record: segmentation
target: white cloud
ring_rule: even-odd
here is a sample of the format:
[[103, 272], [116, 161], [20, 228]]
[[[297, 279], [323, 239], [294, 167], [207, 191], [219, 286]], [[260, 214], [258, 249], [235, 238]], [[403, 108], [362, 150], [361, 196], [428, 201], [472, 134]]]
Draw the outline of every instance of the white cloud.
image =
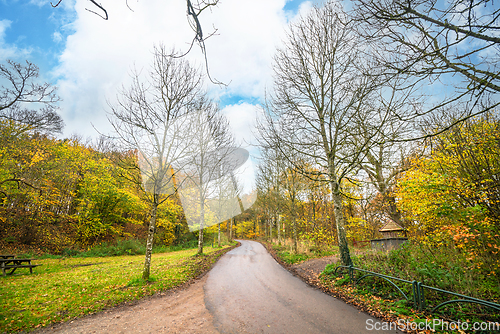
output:
[[238, 104], [225, 106], [222, 111], [222, 112], [228, 119], [234, 134], [236, 141], [246, 147], [250, 145], [256, 144], [255, 137], [255, 132], [256, 120], [260, 117], [261, 111], [261, 107], [244, 102]]
[[61, 33], [57, 31], [55, 33], [54, 31], [52, 38], [54, 42], [58, 43], [62, 41], [63, 39], [63, 37]]
[[19, 58], [26, 58], [30, 54], [30, 50], [26, 49], [21, 49], [13, 45], [8, 44], [5, 40], [6, 30], [10, 28], [12, 21], [5, 19], [0, 20], [0, 62], [7, 60], [5, 59], [19, 60]]
[[271, 85], [271, 62], [276, 47], [281, 41], [286, 23], [286, 17], [283, 8], [285, 4], [285, 0], [255, 0], [251, 2], [241, 0], [222, 2], [214, 12], [212, 23], [217, 27], [219, 35], [207, 41], [211, 71], [214, 77], [224, 82], [231, 82], [227, 93], [248, 97], [262, 97], [265, 87]]
[[[130, 81], [129, 74], [134, 66], [139, 69], [147, 69], [152, 58], [151, 52], [154, 44], [163, 43], [166, 47], [186, 51], [194, 34], [187, 22], [185, 1], [155, 0], [129, 2], [133, 12], [127, 8], [125, 1], [108, 5], [109, 20], [105, 21], [84, 9], [93, 5], [88, 1], [78, 0], [75, 5], [76, 19], [70, 26], [74, 33], [67, 38], [66, 48], [60, 58], [60, 65], [55, 73], [61, 77], [58, 83], [60, 96], [64, 99], [61, 105], [62, 115], [66, 122], [65, 136], [76, 132], [88, 137], [98, 134], [92, 129], [91, 122], [102, 132], [108, 132], [110, 128], [106, 119], [107, 100], [113, 101], [122, 84], [127, 86]], [[231, 84], [224, 90], [212, 84], [207, 84], [213, 96], [236, 95], [246, 98], [260, 99], [264, 96], [265, 87], [271, 86], [271, 63], [275, 48], [281, 41], [289, 14], [284, 11], [285, 0], [233, 0], [222, 2], [210, 11], [203, 12], [200, 19], [205, 35], [211, 33], [213, 25], [218, 29], [217, 34], [208, 39], [206, 43], [210, 73], [213, 78]], [[196, 45], [187, 57], [200, 67], [204, 67], [204, 58]]]
[[[58, 82], [60, 96], [65, 100], [61, 104], [63, 116], [67, 125], [64, 134], [69, 135], [76, 132], [86, 135], [95, 136], [96, 132], [92, 129], [91, 122], [101, 131], [106, 132], [109, 128], [106, 117], [107, 100], [113, 101], [121, 85], [129, 82], [129, 74], [134, 64], [138, 68], [146, 67], [150, 61], [153, 44], [164, 40], [167, 45], [184, 37], [183, 31], [189, 30], [184, 15], [185, 8], [176, 1], [166, 5], [164, 0], [134, 2], [134, 12], [130, 11], [123, 2], [108, 6], [109, 20], [104, 20], [86, 10], [91, 4], [87, 1], [77, 1], [76, 6], [77, 18], [71, 28], [76, 32], [68, 37], [65, 50], [60, 58], [61, 64], [56, 73], [64, 78]], [[176, 20], [183, 29], [176, 30]]]

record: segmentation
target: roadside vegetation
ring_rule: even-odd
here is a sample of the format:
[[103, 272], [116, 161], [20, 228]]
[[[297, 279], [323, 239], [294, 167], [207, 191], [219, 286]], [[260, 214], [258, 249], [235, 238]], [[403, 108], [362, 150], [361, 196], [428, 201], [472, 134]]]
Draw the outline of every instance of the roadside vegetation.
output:
[[[358, 255], [353, 257], [353, 265], [359, 268], [410, 281], [417, 281], [433, 287], [500, 304], [500, 287], [495, 276], [484, 274], [479, 270], [465, 266], [466, 258], [454, 248], [426, 249], [415, 243], [408, 243], [399, 249], [388, 252], [368, 250]], [[465, 303], [454, 303], [439, 309], [434, 313], [418, 312], [413, 302], [413, 296], [412, 285], [395, 281], [398, 286], [408, 297], [408, 301], [391, 285], [382, 279], [373, 277], [365, 278], [356, 285], [352, 283], [346, 270], [333, 274], [340, 262], [327, 265], [321, 276], [322, 283], [334, 292], [345, 295], [357, 300], [366, 307], [373, 306], [372, 301], [378, 305], [375, 309], [395, 318], [413, 315], [418, 318], [434, 318], [439, 317], [451, 321], [487, 321], [500, 322], [498, 311], [481, 305]], [[443, 302], [457, 298], [446, 294], [426, 289], [425, 295], [427, 311]], [[359, 278], [365, 274], [358, 272], [355, 277]]]
[[310, 242], [302, 240], [298, 242], [297, 246], [297, 250], [295, 253], [292, 239], [283, 240], [281, 244], [277, 244], [277, 240], [272, 240], [269, 242], [267, 242], [263, 238], [261, 241], [266, 243], [268, 247], [272, 247], [275, 254], [285, 263], [291, 265], [300, 263], [311, 259], [323, 257], [327, 256], [338, 255], [338, 246], [332, 246], [328, 249], [316, 249], [312, 246]]
[[100, 311], [127, 302], [136, 300], [180, 286], [203, 273], [223, 254], [231, 248], [227, 244], [221, 248], [205, 245], [205, 255], [197, 255], [196, 245], [190, 249], [153, 254], [150, 281], [145, 281], [140, 275], [144, 257], [139, 255], [102, 256], [64, 257], [36, 259], [35, 263], [41, 265], [34, 269], [34, 273], [30, 274], [24, 269], [20, 269], [12, 276], [0, 277], [1, 290], [0, 288], [1, 307], [0, 332], [14, 332], [42, 327]]

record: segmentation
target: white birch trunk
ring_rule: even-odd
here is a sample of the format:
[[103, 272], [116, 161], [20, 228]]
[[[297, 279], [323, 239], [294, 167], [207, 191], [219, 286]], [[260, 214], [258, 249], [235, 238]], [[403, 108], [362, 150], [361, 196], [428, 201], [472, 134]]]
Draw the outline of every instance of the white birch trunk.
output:
[[156, 223], [157, 213], [157, 209], [158, 205], [155, 197], [151, 213], [151, 218], [149, 223], [147, 240], [146, 249], [145, 259], [142, 278], [145, 280], [149, 280], [150, 272], [151, 260], [155, 229]]

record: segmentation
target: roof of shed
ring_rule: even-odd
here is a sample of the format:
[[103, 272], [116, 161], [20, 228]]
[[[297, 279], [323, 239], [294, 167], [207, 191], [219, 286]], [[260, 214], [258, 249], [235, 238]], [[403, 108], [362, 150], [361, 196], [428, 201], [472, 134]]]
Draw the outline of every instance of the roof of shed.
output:
[[380, 232], [398, 231], [402, 231], [405, 229], [393, 221], [391, 220], [382, 227], [379, 231]]

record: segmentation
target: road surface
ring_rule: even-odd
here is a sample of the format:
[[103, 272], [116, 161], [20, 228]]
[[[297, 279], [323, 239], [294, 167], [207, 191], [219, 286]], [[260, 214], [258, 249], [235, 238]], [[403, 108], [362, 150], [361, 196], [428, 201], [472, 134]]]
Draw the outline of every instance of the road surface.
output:
[[380, 321], [339, 300], [311, 287], [285, 270], [277, 263], [259, 242], [241, 240], [241, 246], [225, 254], [210, 272], [204, 288], [205, 292], [205, 305], [214, 318], [214, 325], [219, 332], [224, 333], [338, 333], [346, 334], [375, 333], [398, 333], [398, 331], [387, 332], [371, 330], [367, 330], [367, 322], [373, 324]]

